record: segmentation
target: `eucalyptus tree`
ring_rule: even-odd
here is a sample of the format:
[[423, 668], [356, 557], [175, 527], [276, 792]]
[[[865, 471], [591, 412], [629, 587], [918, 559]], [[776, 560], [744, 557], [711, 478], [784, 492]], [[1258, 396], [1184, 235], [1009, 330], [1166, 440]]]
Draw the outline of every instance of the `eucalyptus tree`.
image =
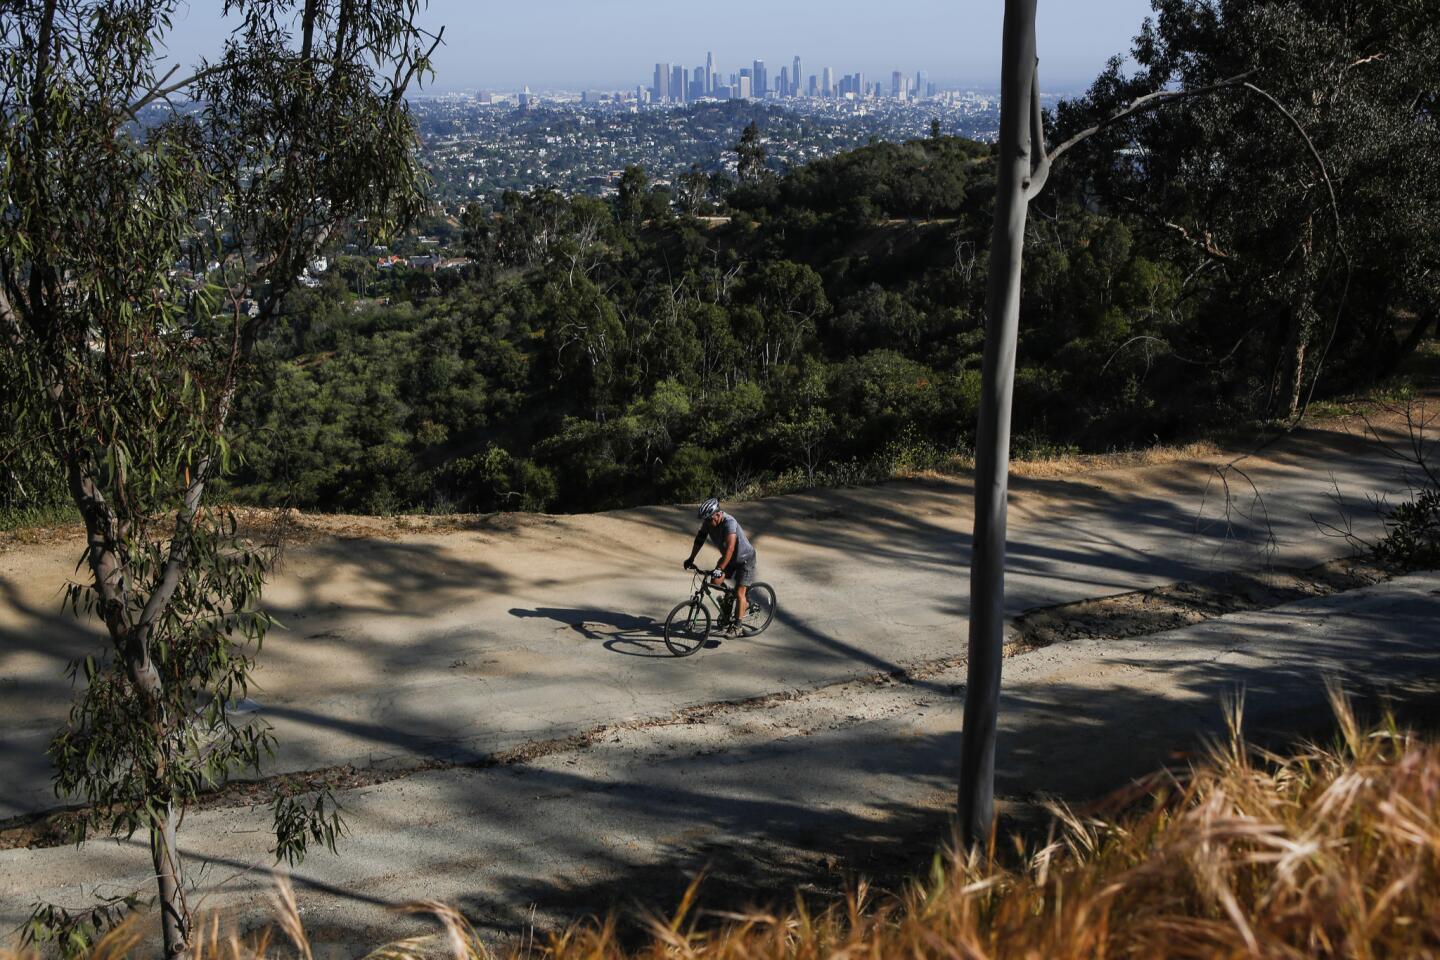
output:
[[[233, 27], [216, 56], [186, 71], [166, 63], [162, 50], [179, 0], [13, 0], [0, 9], [0, 74], [3, 216], [0, 222], [0, 346], [12, 375], [0, 389], [13, 437], [48, 456], [84, 524], [85, 546], [66, 604], [104, 624], [105, 643], [71, 667], [80, 688], [68, 722], [51, 743], [57, 792], [85, 800], [77, 840], [96, 830], [149, 837], [166, 956], [188, 954], [192, 930], [176, 830], [187, 803], [240, 768], [256, 768], [273, 741], [267, 727], [236, 716], [269, 621], [256, 609], [268, 561], [224, 511], [206, 508], [206, 486], [229, 465], [226, 423], [256, 343], [298, 279], [340, 224], [364, 216], [374, 232], [416, 213], [423, 200], [414, 126], [403, 95], [425, 72], [438, 39], [415, 26], [419, 0], [226, 0], [223, 10]], [[275, 802], [275, 855], [294, 860], [312, 840], [333, 844], [339, 822], [324, 797], [282, 797]]]
[[1056, 187], [1130, 219], [1146, 244], [1187, 265], [1186, 300], [1208, 304], [1206, 321], [1148, 348], [1181, 355], [1215, 370], [1256, 413], [1296, 418], [1321, 381], [1350, 386], [1389, 371], [1440, 318], [1440, 112], [1440, 6], [1430, 0], [1245, 0], [1153, 0], [1154, 13], [1133, 43], [1128, 73], [1116, 57], [1084, 97], [1063, 105], [1056, 116], [1059, 136], [1086, 126], [1144, 90], [1205, 85], [1245, 72], [1253, 79], [1234, 94], [1193, 101], [1183, 110], [1154, 112], [1105, 130], [1071, 161]]

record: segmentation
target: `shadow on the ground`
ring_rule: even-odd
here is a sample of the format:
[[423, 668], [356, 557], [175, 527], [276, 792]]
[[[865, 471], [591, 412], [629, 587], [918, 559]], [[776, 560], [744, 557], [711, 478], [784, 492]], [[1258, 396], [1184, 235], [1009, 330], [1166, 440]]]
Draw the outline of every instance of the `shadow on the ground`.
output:
[[671, 657], [670, 653], [664, 644], [664, 625], [652, 617], [631, 615], [593, 608], [565, 608], [539, 607], [534, 609], [512, 608], [508, 611], [513, 617], [550, 619], [569, 627], [585, 639], [602, 641], [605, 649], [624, 655], [642, 657]]
[[[906, 713], [736, 747], [684, 737], [656, 742], [654, 756], [574, 752], [529, 764], [452, 770], [418, 790], [418, 774], [405, 793], [428, 802], [367, 803], [364, 795], [351, 797], [357, 828], [340, 855], [383, 867], [361, 882], [338, 883], [322, 856], [295, 871], [303, 908], [310, 895], [354, 905], [354, 923], [330, 919], [312, 935], [353, 949], [421, 928], [405, 920], [380, 928], [376, 907], [425, 893], [456, 904], [491, 938], [521, 939], [532, 929], [537, 911], [562, 923], [621, 909], [631, 941], [643, 935], [640, 907], [664, 917], [674, 911], [690, 881], [704, 871], [701, 906], [713, 911], [788, 901], [797, 890], [819, 906], [843, 894], [851, 878], [861, 874], [891, 886], [922, 871], [948, 835], [959, 747], [955, 725], [964, 690], [942, 697], [925, 692]], [[1344, 623], [1313, 631], [1296, 629], [1294, 618], [1277, 618], [1233, 636], [1222, 624], [1127, 645], [1104, 659], [1107, 669], [1011, 685], [1004, 692], [996, 770], [1004, 831], [1044, 837], [1047, 800], [1084, 804], [1161, 767], [1187, 765], [1226, 730], [1221, 700], [1243, 689], [1247, 736], [1280, 747], [1296, 735], [1326, 736], [1332, 722], [1324, 679], [1338, 676], [1352, 693], [1373, 699], [1388, 696], [1432, 710], [1440, 690], [1440, 638], [1422, 627], [1434, 620], [1435, 598], [1418, 586], [1350, 606]], [[927, 725], [918, 713], [941, 712], [943, 722]]]
[[[959, 734], [899, 717], [732, 749], [722, 743], [678, 763], [608, 764], [594, 771], [557, 763], [484, 771], [446, 783], [435, 802], [443, 810], [460, 810], [496, 844], [454, 900], [483, 928], [508, 937], [524, 936], [537, 906], [548, 915], [574, 919], [642, 905], [661, 916], [674, 910], [691, 879], [705, 871], [704, 907], [726, 911], [788, 898], [797, 888], [822, 903], [843, 893], [848, 878], [859, 873], [888, 883], [920, 871], [948, 836]], [[1162, 634], [1141, 656], [1117, 655], [1096, 677], [1019, 685], [1003, 694], [996, 791], [1007, 800], [1002, 830], [1043, 833], [1045, 801], [1084, 804], [1161, 767], [1190, 764], [1225, 733], [1224, 699], [1243, 690], [1247, 737], [1281, 747], [1297, 736], [1326, 737], [1333, 724], [1325, 679], [1338, 677], [1353, 695], [1371, 704], [1390, 697], [1424, 713], [1440, 701], [1440, 638], [1414, 628], [1435, 601], [1421, 594], [1379, 598], [1321, 634], [1295, 630], [1293, 621], [1276, 620], [1237, 639], [1219, 629], [1173, 642]], [[422, 866], [431, 876], [457, 876], [449, 839]], [[958, 711], [962, 696], [928, 699], [927, 710]], [[408, 824], [398, 820], [377, 826], [401, 838]], [[1264, 651], [1264, 659], [1245, 656], [1246, 649]]]
[[[280, 623], [260, 659], [256, 695], [276, 718], [344, 735], [342, 757], [415, 753], [425, 758], [468, 762], [482, 757], [501, 721], [479, 709], [461, 722], [405, 683], [416, 675], [492, 682], [533, 669], [516, 661], [505, 616], [425, 632], [429, 612], [462, 606], [480, 592], [535, 604], [526, 592], [561, 575], [548, 566], [542, 576], [521, 576], [497, 562], [462, 558], [439, 541], [323, 540], [303, 547], [311, 562], [266, 601]], [[1010, 614], [1060, 599], [1128, 591], [1141, 579], [1157, 582], [1193, 580], [1231, 562], [1262, 560], [1272, 534], [1285, 544], [1314, 537], [1313, 519], [1341, 509], [1313, 476], [1316, 462], [1334, 468], [1345, 508], [1368, 515], [1365, 496], [1393, 482], [1394, 466], [1372, 442], [1330, 431], [1300, 431], [1266, 451], [1267, 463], [1247, 465], [1260, 498], [1238, 477], [1229, 502], [1188, 463], [1147, 469], [1144, 491], [1073, 479], [1016, 479], [1016, 516], [1009, 556]], [[720, 655], [741, 651], [707, 679], [706, 698], [720, 700], [774, 691], [776, 676], [797, 687], [806, 678], [901, 671], [903, 658], [870, 625], [883, 617], [888, 630], [953, 630], [953, 643], [934, 643], [937, 654], [962, 653], [970, 542], [955, 517], [972, 490], [964, 478], [920, 478], [877, 487], [818, 491], [740, 505], [765, 566], [766, 542], [785, 540], [792, 549], [785, 576], [819, 589], [822, 600], [803, 608], [788, 606], [783, 582], [775, 626], [760, 639], [723, 644]], [[0, 579], [0, 600], [20, 613], [0, 630], [0, 651], [45, 657], [47, 669], [0, 679], [0, 696], [29, 705], [27, 737], [7, 737], [0, 745], [0, 804], [21, 802], [16, 785], [49, 783], [40, 725], [60, 722], [73, 691], [62, 673], [65, 662], [97, 648], [91, 628], [38, 601], [15, 580]], [[687, 541], [694, 526], [684, 508], [657, 507], [625, 512], [636, 534], [601, 539], [598, 556], [572, 577], [574, 606], [511, 607], [510, 615], [556, 621], [554, 671], [529, 683], [556, 683], [581, 643], [637, 658], [669, 659], [655, 617], [586, 608], [583, 604], [657, 536]], [[267, 698], [266, 680], [277, 675], [324, 678], [342, 656], [350, 678], [349, 700], [328, 693], [328, 684], [279, 704]], [[880, 595], [850, 588], [825, 590], [842, 564], [901, 569], [903, 587]], [[623, 676], [608, 693], [652, 695], [674, 679], [656, 664], [643, 680]], [[325, 766], [338, 757], [307, 743], [288, 747], [295, 767]], [[415, 628], [378, 637], [366, 631], [367, 617], [411, 618]], [[551, 727], [538, 723], [518, 735], [554, 735]], [[336, 584], [363, 586], [344, 590], [345, 606], [336, 603]], [[676, 670], [705, 664], [706, 650]], [[1284, 496], [1284, 515], [1266, 506]]]

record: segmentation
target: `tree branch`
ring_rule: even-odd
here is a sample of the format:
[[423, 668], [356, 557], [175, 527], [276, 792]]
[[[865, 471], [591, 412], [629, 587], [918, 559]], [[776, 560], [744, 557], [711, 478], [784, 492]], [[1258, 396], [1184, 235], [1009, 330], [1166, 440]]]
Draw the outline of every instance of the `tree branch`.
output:
[[1213, 259], [1222, 260], [1228, 260], [1232, 257], [1214, 242], [1213, 234], [1209, 231], [1204, 231], [1201, 237], [1197, 238], [1183, 225], [1170, 221], [1160, 221], [1163, 226], [1175, 232], [1188, 243], [1197, 248]]
[[302, 18], [302, 40], [301, 57], [305, 62], [310, 59], [313, 47], [313, 40], [317, 14], [318, 0], [305, 0]]
[[221, 63], [199, 71], [183, 80], [167, 86], [162, 85], [179, 70], [178, 65], [174, 66], [161, 79], [156, 86], [147, 91], [139, 98], [126, 106], [126, 111], [134, 120], [140, 110], [159, 99], [163, 99], [204, 79], [229, 69], [229, 64]]
[[1306, 145], [1315, 163], [1328, 191], [1333, 222], [1338, 241], [1342, 229], [1337, 194], [1325, 163], [1314, 142], [1298, 119], [1275, 97], [1260, 87], [1246, 80], [1241, 82], [1241, 86], [1259, 95], [1271, 104], [1287, 119]]
[[1053, 160], [1046, 152], [1043, 113], [1040, 98], [1037, 58], [1035, 70], [1031, 79], [1030, 156], [1032, 161], [1030, 177], [1025, 188], [1025, 198], [1027, 203], [1037, 197], [1047, 183]]
[[1205, 95], [1222, 90], [1237, 87], [1258, 71], [1250, 70], [1225, 80], [1199, 88], [1170, 91], [1155, 91], [1134, 99], [1122, 109], [1074, 135], [1050, 152], [1047, 159], [1052, 164], [1069, 150], [1083, 141], [1120, 121], [1155, 108], [1170, 101]]
[[440, 30], [435, 34], [433, 43], [422, 56], [415, 58], [409, 65], [402, 78], [398, 71], [391, 93], [391, 99], [393, 103], [403, 97], [405, 91], [422, 65], [428, 63], [431, 56], [442, 42], [445, 27], [441, 26]]

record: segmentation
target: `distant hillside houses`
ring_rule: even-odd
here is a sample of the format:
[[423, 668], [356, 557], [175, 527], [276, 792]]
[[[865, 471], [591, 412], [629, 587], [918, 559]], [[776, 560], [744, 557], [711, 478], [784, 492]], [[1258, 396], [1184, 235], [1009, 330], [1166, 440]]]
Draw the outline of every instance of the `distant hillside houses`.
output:
[[412, 269], [430, 272], [459, 269], [470, 264], [472, 259], [465, 257], [445, 257], [436, 253], [403, 257], [395, 255], [378, 256], [376, 263], [377, 269], [386, 270], [399, 266], [405, 266]]

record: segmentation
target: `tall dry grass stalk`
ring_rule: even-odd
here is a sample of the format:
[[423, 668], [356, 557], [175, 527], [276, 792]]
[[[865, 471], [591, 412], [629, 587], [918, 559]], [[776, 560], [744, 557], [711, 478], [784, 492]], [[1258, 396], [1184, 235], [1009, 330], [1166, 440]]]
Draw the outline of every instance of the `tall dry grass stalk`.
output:
[[[1391, 721], [1364, 730], [1341, 695], [1333, 694], [1339, 732], [1333, 745], [1307, 744], [1284, 756], [1257, 749], [1241, 739], [1239, 706], [1232, 710], [1230, 736], [1185, 775], [1159, 774], [1084, 812], [1056, 805], [1050, 839], [1036, 849], [966, 857], [953, 853], [937, 857], [931, 876], [896, 895], [876, 895], [862, 883], [840, 904], [814, 912], [801, 901], [783, 910], [721, 915], [698, 910], [694, 885], [670, 920], [652, 919], [645, 944], [627, 948], [614, 918], [576, 926], [510, 955], [568, 960], [818, 958], [1077, 958], [1132, 957], [1403, 958], [1440, 957], [1440, 745], [1406, 734]], [[278, 924], [290, 945], [225, 936], [213, 921], [198, 939], [197, 960], [253, 960], [310, 955], [293, 894], [281, 885]], [[375, 960], [399, 960], [448, 954], [462, 960], [484, 960], [490, 956], [464, 917], [440, 903], [419, 903], [406, 908], [436, 916], [442, 932], [392, 943], [368, 955]], [[112, 960], [135, 954], [139, 940], [128, 923], [102, 940], [92, 956]], [[0, 960], [23, 960], [14, 952], [0, 954]]]

